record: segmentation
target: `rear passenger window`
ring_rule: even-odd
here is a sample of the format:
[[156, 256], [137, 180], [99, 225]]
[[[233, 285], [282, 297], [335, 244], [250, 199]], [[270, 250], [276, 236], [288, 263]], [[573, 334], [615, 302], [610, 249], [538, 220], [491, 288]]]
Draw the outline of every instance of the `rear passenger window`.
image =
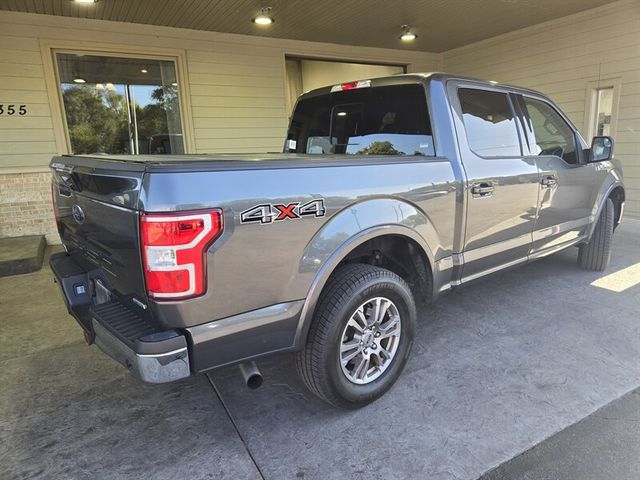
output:
[[289, 152], [315, 154], [435, 156], [435, 150], [424, 88], [420, 85], [395, 85], [382, 87], [369, 87], [336, 92], [300, 99], [296, 107], [290, 124], [285, 151]]
[[569, 164], [574, 164], [578, 163], [575, 134], [564, 120], [551, 106], [544, 102], [530, 98], [525, 97], [524, 100], [532, 125], [535, 137], [535, 145], [533, 145], [534, 154], [541, 155], [554, 155], [559, 157]]
[[499, 92], [463, 88], [458, 91], [469, 148], [482, 157], [521, 156], [521, 149], [516, 125], [507, 94]]

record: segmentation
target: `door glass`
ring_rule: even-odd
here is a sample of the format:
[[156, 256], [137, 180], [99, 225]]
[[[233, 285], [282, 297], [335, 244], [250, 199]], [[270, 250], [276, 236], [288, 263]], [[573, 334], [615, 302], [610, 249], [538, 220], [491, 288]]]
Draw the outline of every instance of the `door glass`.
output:
[[609, 87], [596, 90], [597, 99], [596, 100], [595, 135], [598, 136], [611, 136], [611, 124], [613, 105], [613, 87]]
[[532, 146], [533, 153], [539, 155], [554, 155], [560, 157], [566, 162], [572, 164], [578, 163], [575, 135], [575, 133], [558, 113], [548, 104], [544, 102], [530, 98], [524, 96], [524, 102], [529, 116], [531, 120], [535, 138], [535, 145]]
[[511, 156], [521, 156], [521, 149], [516, 124], [506, 93], [474, 89], [461, 88], [458, 92], [469, 147], [477, 154], [484, 157]]
[[57, 60], [68, 131], [73, 154], [179, 154], [184, 152], [176, 71], [174, 62], [169, 61], [58, 53]]

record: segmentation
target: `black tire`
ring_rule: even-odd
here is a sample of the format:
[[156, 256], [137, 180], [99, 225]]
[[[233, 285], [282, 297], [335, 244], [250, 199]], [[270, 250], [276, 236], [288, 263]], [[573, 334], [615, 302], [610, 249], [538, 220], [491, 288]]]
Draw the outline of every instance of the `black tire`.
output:
[[[406, 362], [413, 343], [416, 319], [416, 309], [414, 299], [410, 289], [404, 280], [391, 271], [364, 264], [348, 264], [338, 268], [329, 280], [320, 297], [310, 328], [305, 347], [296, 354], [296, 366], [299, 374], [309, 390], [328, 403], [341, 408], [359, 408], [379, 398], [392, 386], [399, 376]], [[375, 380], [365, 384], [352, 383], [343, 372], [339, 361], [340, 355], [339, 350], [344, 329], [352, 314], [366, 301], [377, 297], [386, 297], [396, 306], [400, 316], [401, 332], [396, 352], [386, 369]]]
[[609, 198], [606, 202], [603, 208], [590, 241], [586, 244], [579, 247], [578, 260], [579, 265], [582, 269], [594, 271], [604, 271], [608, 266], [610, 262], [614, 227], [614, 219], [615, 213], [613, 201]]

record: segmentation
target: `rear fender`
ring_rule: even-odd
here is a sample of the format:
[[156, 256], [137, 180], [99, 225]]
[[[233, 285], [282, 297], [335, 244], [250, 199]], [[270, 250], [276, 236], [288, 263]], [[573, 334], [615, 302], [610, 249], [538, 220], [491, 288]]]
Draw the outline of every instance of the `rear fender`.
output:
[[296, 332], [295, 344], [298, 348], [303, 346], [310, 324], [313, 313], [321, 292], [334, 270], [347, 255], [357, 247], [367, 241], [383, 235], [396, 235], [410, 238], [421, 247], [432, 269], [437, 253], [433, 248], [439, 248], [440, 242], [436, 231], [427, 215], [410, 203], [394, 199], [380, 198], [352, 205], [338, 213], [315, 235], [307, 246], [299, 263], [299, 276], [313, 273], [314, 277], [305, 300]]

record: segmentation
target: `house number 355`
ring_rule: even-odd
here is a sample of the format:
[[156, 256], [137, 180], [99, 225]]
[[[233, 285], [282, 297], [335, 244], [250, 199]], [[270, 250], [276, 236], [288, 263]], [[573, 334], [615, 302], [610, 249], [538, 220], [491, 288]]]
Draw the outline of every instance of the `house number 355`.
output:
[[23, 116], [27, 114], [27, 110], [26, 105], [6, 104], [0, 104], [0, 115], [3, 116], [7, 115], [9, 116], [16, 115]]

